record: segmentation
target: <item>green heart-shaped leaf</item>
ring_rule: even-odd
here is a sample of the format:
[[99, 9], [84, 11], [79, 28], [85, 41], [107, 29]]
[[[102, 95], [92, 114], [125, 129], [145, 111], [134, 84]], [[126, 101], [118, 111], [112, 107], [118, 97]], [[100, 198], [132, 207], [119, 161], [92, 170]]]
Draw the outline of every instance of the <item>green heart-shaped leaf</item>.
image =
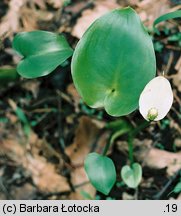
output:
[[73, 57], [72, 64], [72, 74], [74, 83], [78, 91], [86, 103], [93, 108], [104, 107], [108, 114], [115, 116], [119, 116], [128, 114], [135, 110], [138, 106], [139, 97], [144, 87], [155, 75], [156, 68], [155, 57], [152, 40], [148, 34], [135, 11], [129, 7], [124, 9], [118, 9], [111, 12], [96, 20], [86, 32], [76, 47]]
[[116, 172], [115, 167], [111, 159], [105, 156], [100, 155], [96, 153], [91, 153], [86, 157], [85, 164], [85, 169], [89, 179], [93, 186], [99, 191], [106, 195], [109, 193], [113, 186], [116, 180]]
[[131, 167], [127, 165], [122, 168], [121, 172], [121, 176], [126, 185], [131, 188], [136, 188], [139, 184], [141, 182], [142, 176], [142, 168], [139, 163], [134, 163]]
[[13, 47], [18, 53], [25, 58], [18, 64], [17, 70], [20, 75], [27, 78], [34, 78], [47, 75], [53, 71], [58, 65], [62, 64], [65, 60], [71, 56], [73, 52], [66, 40], [63, 36], [49, 32], [43, 31], [34, 31], [30, 32], [23, 32], [16, 35], [13, 41]]

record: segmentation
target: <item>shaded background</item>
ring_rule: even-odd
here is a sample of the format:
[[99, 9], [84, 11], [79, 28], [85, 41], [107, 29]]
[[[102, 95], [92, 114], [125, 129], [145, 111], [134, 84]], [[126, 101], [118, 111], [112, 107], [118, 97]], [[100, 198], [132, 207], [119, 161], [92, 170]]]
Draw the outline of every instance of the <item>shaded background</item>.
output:
[[[1, 87], [0, 94], [0, 199], [181, 199], [181, 194], [177, 193], [169, 194], [180, 180], [181, 156], [181, 130], [180, 125], [181, 113], [181, 59], [180, 55], [181, 47], [181, 20], [177, 19], [158, 25], [162, 35], [154, 35], [151, 30], [154, 19], [165, 13], [181, 9], [181, 0], [109, 0], [99, 1], [64, 0], [0, 0], [0, 83]], [[142, 123], [143, 119], [137, 111], [123, 118], [114, 118], [107, 115], [104, 110], [97, 110], [89, 108], [82, 101], [73, 85], [70, 70], [70, 59], [57, 68], [51, 75], [37, 79], [31, 80], [23, 79], [17, 75], [15, 68], [20, 59], [11, 48], [12, 39], [17, 32], [40, 29], [64, 34], [71, 45], [74, 48], [84, 32], [95, 19], [115, 8], [129, 6], [135, 9], [152, 35], [157, 59], [157, 74], [160, 75], [164, 71], [166, 76], [172, 84], [174, 96], [174, 104], [166, 118], [159, 122], [151, 124], [134, 138], [134, 152], [135, 160], [142, 164], [143, 170], [143, 179], [137, 191], [129, 189], [122, 182], [120, 175], [121, 167], [128, 163], [128, 157], [127, 136], [117, 138], [109, 151], [109, 155], [115, 163], [117, 172], [117, 182], [109, 195], [106, 197], [96, 191], [89, 183], [82, 165], [86, 155], [92, 151], [101, 152], [109, 138], [114, 128], [107, 129], [107, 124], [115, 122], [119, 126], [120, 122], [124, 121], [136, 128]]]

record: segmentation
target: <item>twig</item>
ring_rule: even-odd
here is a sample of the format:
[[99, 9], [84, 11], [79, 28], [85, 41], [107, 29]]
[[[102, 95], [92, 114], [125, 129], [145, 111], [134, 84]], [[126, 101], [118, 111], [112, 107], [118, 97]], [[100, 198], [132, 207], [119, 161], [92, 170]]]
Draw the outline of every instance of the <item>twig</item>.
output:
[[166, 45], [166, 48], [169, 49], [177, 51], [180, 51], [180, 48], [170, 45]]
[[[39, 106], [47, 102], [54, 101], [58, 100], [57, 99], [57, 97], [53, 96], [49, 97], [46, 97], [38, 101], [31, 105], [31, 108], [34, 109]], [[32, 111], [34, 111], [33, 109]]]
[[170, 179], [162, 189], [162, 190], [155, 195], [153, 197], [154, 200], [158, 200], [162, 199], [163, 195], [166, 193], [169, 188], [177, 178], [180, 174], [181, 169], [177, 171], [174, 176], [173, 175]]
[[170, 121], [174, 123], [173, 126], [179, 133], [181, 136], [181, 130], [180, 126], [170, 115], [169, 113], [167, 116], [167, 117]]
[[166, 67], [164, 71], [165, 74], [167, 75], [171, 67], [174, 57], [174, 53], [171, 51], [170, 53], [168, 62]]
[[178, 98], [177, 93], [174, 89], [173, 92], [173, 94], [176, 101], [178, 102], [179, 106], [181, 106], [181, 101], [179, 97]]
[[61, 147], [61, 151], [63, 152], [64, 155], [65, 144], [63, 132], [62, 121], [61, 108], [62, 110], [62, 101], [61, 97], [57, 97], [58, 103], [58, 114], [57, 118], [58, 130], [58, 139], [59, 139], [58, 141]]

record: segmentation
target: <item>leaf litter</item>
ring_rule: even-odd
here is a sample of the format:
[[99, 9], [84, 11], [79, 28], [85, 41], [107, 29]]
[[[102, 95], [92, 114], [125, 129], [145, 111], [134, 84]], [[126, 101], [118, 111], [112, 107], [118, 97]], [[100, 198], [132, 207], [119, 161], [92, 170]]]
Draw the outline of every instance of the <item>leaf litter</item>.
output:
[[[1, 99], [0, 106], [0, 143], [1, 147], [0, 154], [0, 199], [81, 199], [94, 198], [97, 193], [101, 199], [107, 199], [97, 192], [90, 184], [84, 170], [83, 163], [86, 156], [89, 152], [96, 151], [100, 153], [109, 139], [111, 131], [104, 128], [107, 122], [115, 121], [99, 110], [92, 112], [87, 106], [83, 106], [81, 100], [72, 83], [70, 76], [70, 61], [67, 66], [58, 68], [56, 72], [46, 78], [27, 81], [20, 78], [16, 81], [12, 81], [0, 94]], [[97, 18], [115, 8], [129, 5], [135, 8], [146, 26], [151, 27], [154, 19], [162, 14], [181, 8], [174, 1], [164, 0], [160, 1], [142, 0], [106, 1], [101, 0], [95, 1], [71, 1], [67, 2], [54, 0], [34, 0], [30, 1], [12, 0], [8, 1], [3, 0], [2, 7], [5, 13], [0, 13], [0, 34], [2, 45], [0, 55], [1, 65], [14, 68], [19, 60], [10, 45], [13, 35], [21, 31], [29, 31], [39, 29], [65, 33], [73, 48], [91, 23]], [[167, 68], [167, 77], [172, 83], [174, 90], [174, 107], [166, 119], [155, 125], [151, 125], [134, 139], [135, 159], [143, 165], [143, 177], [137, 197], [126, 187], [119, 188], [115, 185], [110, 195], [115, 199], [151, 199], [162, 189], [169, 180], [180, 168], [181, 149], [180, 144], [181, 137], [180, 130], [180, 67], [181, 63], [178, 42], [170, 42], [164, 28], [165, 24], [163, 23], [159, 26], [162, 31], [161, 37], [156, 36], [157, 41], [163, 41], [164, 49], [162, 53], [156, 52], [158, 60], [158, 72], [162, 73], [162, 66]], [[108, 154], [114, 161], [119, 173], [121, 167], [128, 163], [127, 136], [116, 138]], [[8, 102], [11, 98], [25, 115], [31, 128], [29, 140], [26, 135], [21, 121]], [[172, 29], [169, 34], [173, 34], [181, 28], [179, 21], [168, 22], [168, 27]], [[127, 120], [137, 126], [140, 117], [137, 111]], [[57, 72], [62, 75], [56, 77], [58, 83], [62, 83], [61, 87], [54, 86], [51, 81], [55, 79]], [[174, 54], [168, 66], [168, 54], [171, 50]], [[164, 135], [170, 133], [169, 142], [164, 139]], [[172, 198], [181, 199], [179, 195]], [[59, 115], [59, 123], [56, 122]], [[167, 190], [167, 194], [171, 191]]]

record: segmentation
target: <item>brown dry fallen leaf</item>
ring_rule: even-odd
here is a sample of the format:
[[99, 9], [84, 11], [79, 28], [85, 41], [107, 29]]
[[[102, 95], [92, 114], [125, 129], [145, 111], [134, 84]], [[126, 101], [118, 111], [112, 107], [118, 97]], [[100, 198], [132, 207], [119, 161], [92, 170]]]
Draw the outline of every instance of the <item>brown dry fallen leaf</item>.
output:
[[[1, 141], [1, 149], [0, 154], [6, 156], [6, 158], [13, 162], [15, 166], [22, 166], [29, 174], [32, 178], [34, 184], [38, 189], [39, 190], [46, 193], [51, 192], [51, 193], [56, 192], [62, 192], [69, 191], [70, 189], [69, 185], [65, 177], [60, 174], [61, 167], [49, 162], [48, 161], [45, 156], [40, 156], [41, 144], [42, 146], [45, 141], [38, 138], [37, 135], [32, 132], [29, 142], [28, 143], [26, 139], [22, 137], [16, 137], [16, 134], [11, 135], [11, 137]], [[60, 164], [62, 167], [61, 163]]]
[[36, 194], [36, 188], [32, 185], [29, 183], [25, 183], [23, 186], [19, 187], [13, 187], [13, 189], [11, 193], [11, 196], [17, 200], [30, 200], [35, 198]]
[[25, 146], [20, 144], [12, 135], [8, 139], [2, 140], [0, 144], [1, 148], [0, 152], [1, 152], [2, 155], [4, 155], [8, 158], [16, 164], [14, 165], [19, 165], [23, 162], [25, 155]]
[[[135, 156], [136, 158], [139, 162], [144, 164], [144, 166], [148, 166], [148, 167], [156, 169], [160, 169], [167, 168], [167, 172], [168, 176], [171, 176], [178, 171], [181, 167], [181, 152], [174, 153], [163, 150], [158, 149], [153, 147], [152, 148], [144, 145], [144, 140], [142, 143], [143, 147], [138, 148], [136, 152], [135, 150]], [[136, 142], [139, 143], [139, 142], [140, 141]], [[141, 141], [140, 142], [141, 144]]]
[[34, 157], [33, 156], [29, 154], [30, 155], [26, 155], [27, 159], [25, 163], [23, 165], [26, 170], [30, 172], [34, 183], [38, 188], [40, 191], [48, 193], [49, 192], [63, 192], [71, 190], [67, 182], [66, 178], [57, 173], [57, 172], [56, 168], [54, 164], [50, 163], [43, 157], [38, 156]]
[[84, 160], [86, 156], [90, 151], [92, 146], [94, 143], [99, 132], [99, 128], [93, 123], [92, 124], [91, 118], [90, 118], [86, 116], [82, 116], [79, 120], [79, 124], [77, 129], [75, 133], [75, 136], [73, 144], [66, 148], [65, 152], [69, 157], [71, 160], [73, 166], [79, 166], [83, 165]]
[[[52, 20], [54, 15], [53, 12], [48, 11], [46, 7], [46, 1], [40, 0], [30, 0], [32, 1], [24, 0], [10, 0], [9, 3], [9, 9], [7, 13], [2, 19], [1, 23], [0, 24], [0, 36], [4, 38], [9, 36], [13, 36], [13, 32], [14, 33], [21, 31], [31, 31], [39, 28], [39, 22], [42, 21], [50, 21]], [[48, 0], [51, 1], [54, 7], [56, 1], [59, 5], [63, 3], [60, 1], [52, 0]], [[37, 8], [36, 6], [38, 6], [38, 10]]]
[[121, 6], [117, 4], [116, 1], [104, 0], [106, 1], [96, 1], [95, 3], [95, 7], [92, 9], [88, 9], [83, 12], [81, 17], [78, 19], [77, 23], [74, 27], [72, 31], [72, 35], [80, 39], [84, 33], [93, 22], [100, 17], [106, 13], [116, 8], [120, 7]]
[[20, 11], [21, 7], [25, 4], [27, 0], [11, 0], [9, 3], [9, 8], [8, 12], [3, 18], [0, 24], [0, 37], [2, 37], [8, 36], [13, 34], [11, 33], [17, 32], [19, 27], [19, 21], [21, 14], [20, 16]]
[[[69, 185], [67, 182], [66, 178], [61, 175], [61, 174], [57, 172], [62, 168], [63, 163], [61, 159], [61, 155], [59, 155], [53, 151], [53, 150], [46, 141], [46, 140], [39, 139], [37, 135], [33, 132], [31, 135], [30, 145], [31, 149], [31, 154], [26, 153], [26, 159], [27, 159], [23, 165], [27, 171], [28, 170], [30, 172], [35, 185], [39, 188], [40, 191], [45, 192], [60, 192], [69, 191], [70, 189]], [[60, 161], [59, 165], [57, 167], [55, 164], [48, 162], [47, 157], [47, 156], [51, 157], [52, 156], [56, 156]], [[40, 156], [39, 153], [40, 151], [45, 152], [44, 154]]]
[[[95, 123], [91, 118], [86, 116], [82, 116], [79, 120], [79, 124], [75, 133], [75, 137], [72, 145], [71, 145], [67, 148], [66, 149], [66, 153], [69, 157], [74, 168], [73, 169], [71, 173], [71, 182], [75, 185], [79, 185], [84, 184], [80, 187], [76, 188], [76, 191], [70, 195], [70, 199], [83, 199], [83, 198], [79, 192], [84, 191], [88, 193], [93, 197], [95, 196], [95, 190], [90, 184], [86, 184], [88, 183], [88, 179], [85, 172], [83, 164], [86, 156], [92, 149], [93, 145], [95, 142], [99, 133], [100, 129], [99, 127], [100, 125]], [[95, 151], [100, 150], [100, 146], [101, 146], [105, 145], [107, 137], [106, 136], [102, 136], [97, 144]]]
[[21, 12], [21, 20], [23, 27], [22, 31], [30, 31], [35, 30], [39, 28], [39, 22], [44, 21], [46, 21], [47, 22], [52, 20], [53, 18], [53, 13], [45, 10], [37, 10], [35, 7], [29, 8], [25, 6], [26, 7], [22, 7]]
[[37, 22], [38, 20], [37, 15], [34, 9], [28, 8], [25, 6], [26, 7], [22, 7], [20, 11], [21, 15], [21, 22], [23, 27], [24, 28], [19, 30], [22, 31], [20, 30], [26, 31], [32, 31], [36, 29], [38, 29]]

